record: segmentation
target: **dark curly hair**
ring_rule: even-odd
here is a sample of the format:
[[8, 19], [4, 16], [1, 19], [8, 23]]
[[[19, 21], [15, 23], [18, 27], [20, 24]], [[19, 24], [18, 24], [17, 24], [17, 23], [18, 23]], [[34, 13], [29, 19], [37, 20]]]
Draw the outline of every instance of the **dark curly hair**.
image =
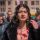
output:
[[[28, 13], [29, 18], [28, 22], [31, 18], [30, 10], [28, 6], [24, 4], [21, 4], [17, 6], [15, 10], [15, 13], [13, 14], [15, 14], [13, 18], [12, 22], [16, 23], [16, 25], [19, 25], [20, 22], [18, 18], [18, 13], [20, 8], [22, 7], [26, 8], [26, 9]], [[26, 22], [28, 25], [29, 21], [28, 23], [26, 19]]]

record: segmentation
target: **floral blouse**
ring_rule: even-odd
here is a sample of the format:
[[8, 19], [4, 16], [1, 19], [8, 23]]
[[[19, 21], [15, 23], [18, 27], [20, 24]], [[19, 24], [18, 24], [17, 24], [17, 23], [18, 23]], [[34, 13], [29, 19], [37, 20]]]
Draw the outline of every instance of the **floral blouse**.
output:
[[17, 40], [28, 40], [29, 30], [30, 29], [24, 29], [26, 28], [22, 29], [18, 28], [20, 29], [17, 29]]

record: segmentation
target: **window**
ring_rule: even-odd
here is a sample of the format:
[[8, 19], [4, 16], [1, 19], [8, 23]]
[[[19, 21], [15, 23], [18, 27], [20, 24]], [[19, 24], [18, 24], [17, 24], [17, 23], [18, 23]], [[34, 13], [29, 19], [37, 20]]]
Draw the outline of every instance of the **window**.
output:
[[20, 4], [23, 4], [23, 1], [20, 1]]
[[38, 6], [36, 9], [37, 10], [39, 10]]
[[31, 9], [37, 9], [35, 7], [31, 7]]
[[40, 9], [37, 7], [36, 10], [38, 14], [40, 10]]
[[5, 8], [1, 8], [1, 12], [5, 12]]
[[1, 7], [1, 11], [2, 13], [2, 9]]
[[3, 8], [3, 12], [5, 12], [5, 8]]
[[39, 5], [39, 1], [36, 1], [36, 5]]
[[8, 5], [11, 5], [11, 1], [8, 1]]
[[2, 6], [2, 1], [0, 1], [0, 5]]
[[2, 4], [5, 5], [5, 1], [3, 1]]
[[5, 1], [0, 1], [0, 5], [3, 6], [1, 5], [5, 5]]
[[35, 4], [34, 1], [31, 1], [31, 5], [34, 5]]
[[24, 4], [28, 5], [28, 2], [26, 1], [24, 1]]
[[17, 5], [17, 1], [15, 1], [15, 5]]

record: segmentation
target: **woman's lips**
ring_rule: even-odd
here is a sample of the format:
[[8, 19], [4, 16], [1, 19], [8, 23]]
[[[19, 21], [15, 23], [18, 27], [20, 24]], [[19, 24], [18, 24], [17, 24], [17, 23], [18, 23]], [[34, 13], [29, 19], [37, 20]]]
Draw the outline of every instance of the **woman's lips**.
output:
[[23, 15], [20, 17], [23, 19], [26, 17]]
[[26, 17], [21, 17], [23, 19]]

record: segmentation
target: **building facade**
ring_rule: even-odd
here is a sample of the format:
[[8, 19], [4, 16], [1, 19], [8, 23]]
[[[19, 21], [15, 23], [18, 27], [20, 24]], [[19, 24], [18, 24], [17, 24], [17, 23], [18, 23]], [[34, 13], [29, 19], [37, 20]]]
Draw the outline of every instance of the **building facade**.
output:
[[[16, 7], [18, 3], [16, 2], [19, 1], [19, 0], [0, 0], [0, 13], [3, 12], [8, 13], [6, 12], [10, 9], [11, 9], [13, 13], [15, 11], [15, 7]], [[37, 8], [37, 10], [40, 9], [40, 0], [20, 0], [20, 2], [20, 4], [24, 3], [29, 6], [30, 10], [35, 10], [35, 12]]]

